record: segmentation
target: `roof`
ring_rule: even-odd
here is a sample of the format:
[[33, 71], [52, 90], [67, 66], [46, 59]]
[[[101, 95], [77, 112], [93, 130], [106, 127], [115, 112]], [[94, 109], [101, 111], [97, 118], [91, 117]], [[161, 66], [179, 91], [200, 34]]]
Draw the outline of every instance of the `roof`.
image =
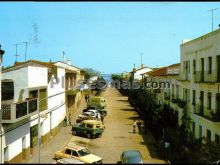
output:
[[146, 66], [143, 67], [139, 68], [134, 71], [136, 71], [148, 68], [151, 69], [153, 68]]
[[31, 62], [39, 64], [50, 68], [54, 66], [55, 65], [51, 62], [45, 62], [34, 60], [27, 60], [29, 61], [21, 62], [15, 62], [14, 66], [17, 66], [25, 64]]
[[193, 42], [200, 40], [206, 39], [206, 38], [218, 33], [219, 33], [220, 29], [216, 29], [218, 30], [213, 31], [201, 36], [191, 40], [187, 42], [181, 44], [180, 46], [186, 45]]
[[148, 75], [153, 76], [165, 76], [167, 73], [167, 68], [169, 67], [163, 67], [149, 72], [147, 72]]
[[57, 61], [53, 63], [58, 63], [58, 62], [71, 66], [76, 68], [80, 70], [82, 69], [73, 65], [71, 65], [62, 61]]
[[179, 63], [174, 64], [167, 66], [169, 67], [178, 67], [182, 64]]

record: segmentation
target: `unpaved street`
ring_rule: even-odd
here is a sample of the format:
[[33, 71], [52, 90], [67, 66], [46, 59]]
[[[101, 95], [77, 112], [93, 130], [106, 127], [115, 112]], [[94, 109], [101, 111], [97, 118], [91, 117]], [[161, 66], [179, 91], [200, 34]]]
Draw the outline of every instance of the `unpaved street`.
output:
[[90, 141], [87, 145], [90, 150], [94, 153], [102, 157], [103, 159], [103, 163], [116, 163], [120, 160], [120, 156], [123, 151], [128, 150], [139, 150], [143, 157], [145, 163], [149, 162], [150, 163], [163, 163], [164, 161], [153, 158], [155, 154], [151, 146], [151, 151], [146, 144], [148, 142], [149, 143], [152, 137], [150, 136], [143, 136], [138, 133], [133, 134], [132, 127], [133, 119], [138, 117], [136, 113], [132, 108], [129, 103], [127, 97], [122, 96], [118, 90], [111, 88], [107, 88], [105, 92], [102, 92], [102, 96], [106, 98], [107, 102], [107, 106], [108, 114], [105, 118], [104, 121], [106, 128], [103, 134], [100, 138], [90, 140]]
[[[132, 127], [133, 119], [138, 117], [130, 105], [127, 97], [121, 95], [118, 90], [111, 88], [107, 88], [103, 93], [102, 91], [101, 96], [105, 97], [107, 101], [107, 105], [108, 115], [104, 118], [104, 123], [106, 127], [102, 137], [94, 139], [88, 139], [83, 137], [75, 136], [71, 135], [71, 126], [63, 127], [57, 135], [47, 144], [41, 147], [41, 152], [40, 156], [41, 158], [40, 163], [55, 163], [55, 160], [53, 160], [54, 152], [61, 149], [70, 141], [72, 141], [83, 146], [87, 146], [90, 151], [95, 154], [103, 158], [103, 163], [111, 163], [116, 164], [120, 160], [120, 156], [123, 151], [132, 149], [140, 151], [143, 157], [145, 163], [163, 163], [165, 162], [156, 158], [156, 152], [153, 145], [154, 141], [151, 135], [149, 134], [146, 135], [137, 133], [133, 134]], [[74, 124], [78, 115], [82, 113], [82, 109], [86, 106], [84, 100], [72, 118], [72, 123]], [[27, 163], [32, 163], [37, 162], [37, 153], [33, 153], [32, 158]]]

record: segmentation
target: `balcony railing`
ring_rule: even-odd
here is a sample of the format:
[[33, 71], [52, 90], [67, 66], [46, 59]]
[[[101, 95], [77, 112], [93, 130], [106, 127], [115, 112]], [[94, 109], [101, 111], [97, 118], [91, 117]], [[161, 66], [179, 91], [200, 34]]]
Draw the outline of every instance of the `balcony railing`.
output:
[[216, 77], [219, 75], [217, 75], [217, 71], [215, 70], [210, 71], [212, 72], [207, 71], [201, 72], [203, 71], [196, 71], [195, 75], [193, 76], [194, 82], [203, 83], [201, 82], [215, 83], [220, 82], [220, 80], [217, 80], [220, 78]]
[[219, 111], [218, 113], [216, 109], [211, 109], [205, 106], [203, 106], [200, 104], [196, 104], [194, 107], [194, 113], [197, 114], [197, 115], [207, 119], [213, 122], [220, 122], [220, 113]]
[[216, 70], [212, 70], [211, 72], [209, 71], [198, 71], [190, 73], [190, 74], [186, 72], [180, 72], [179, 77], [179, 79], [183, 81], [192, 80], [195, 82], [200, 83], [204, 82], [213, 83], [220, 82], [220, 75], [218, 77], [218, 75], [220, 72], [218, 73], [218, 71]]
[[19, 121], [23, 119], [31, 116], [37, 113], [38, 102], [37, 98], [33, 98], [35, 99], [30, 99], [30, 100], [18, 103], [13, 103], [13, 100], [7, 101], [2, 101], [2, 122], [5, 123], [13, 123]]
[[189, 73], [187, 72], [180, 72], [179, 75], [179, 80], [185, 81], [189, 80]]

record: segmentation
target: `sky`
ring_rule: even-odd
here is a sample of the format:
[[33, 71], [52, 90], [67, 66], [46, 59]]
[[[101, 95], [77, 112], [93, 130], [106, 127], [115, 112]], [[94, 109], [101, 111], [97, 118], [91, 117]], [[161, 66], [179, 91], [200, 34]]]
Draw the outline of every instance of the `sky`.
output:
[[72, 65], [82, 68], [92, 68], [105, 74], [118, 73], [132, 70], [133, 66], [139, 67], [141, 63], [141, 52], [142, 54], [142, 62], [145, 66], [154, 67], [161, 67], [180, 62], [180, 45], [183, 39], [193, 39], [212, 31], [212, 14], [210, 9], [219, 8], [213, 12], [213, 24], [214, 30], [219, 29], [220, 19], [220, 2], [0, 2], [0, 43], [5, 51], [3, 59], [3, 66], [13, 65], [16, 59], [16, 48], [15, 44], [17, 44], [17, 61], [25, 61], [25, 42], [28, 42], [27, 47], [27, 60], [33, 59], [43, 61], [59, 61], [63, 60], [63, 51], [65, 54], [65, 58], [71, 60]]

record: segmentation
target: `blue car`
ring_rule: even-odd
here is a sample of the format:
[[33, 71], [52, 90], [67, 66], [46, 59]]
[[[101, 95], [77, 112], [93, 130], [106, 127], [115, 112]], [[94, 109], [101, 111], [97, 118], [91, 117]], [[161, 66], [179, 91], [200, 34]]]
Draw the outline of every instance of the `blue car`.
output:
[[124, 151], [121, 156], [121, 163], [124, 164], [144, 164], [143, 161], [142, 156], [140, 152], [136, 150], [127, 150], [129, 151]]

